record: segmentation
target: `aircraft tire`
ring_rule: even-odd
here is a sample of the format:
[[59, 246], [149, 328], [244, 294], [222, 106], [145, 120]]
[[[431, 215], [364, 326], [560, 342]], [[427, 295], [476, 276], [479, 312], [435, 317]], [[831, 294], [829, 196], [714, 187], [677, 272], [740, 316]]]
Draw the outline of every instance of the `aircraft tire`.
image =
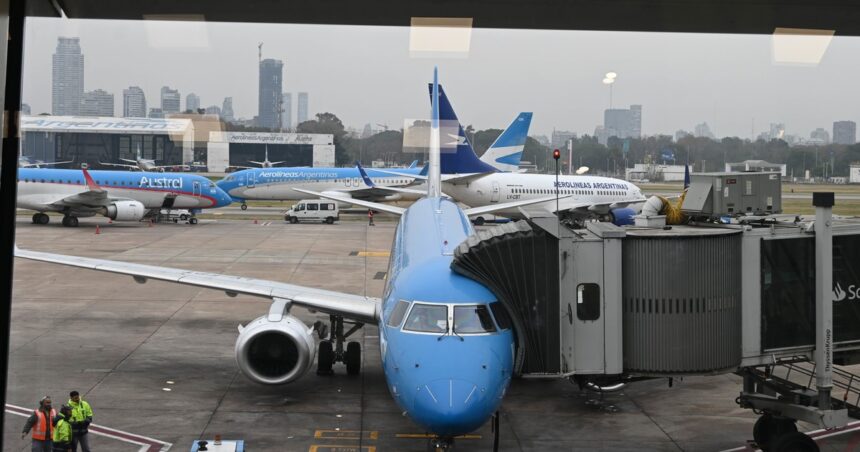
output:
[[50, 218], [47, 214], [40, 212], [35, 214], [34, 213], [32, 220], [34, 224], [48, 224], [50, 220]]
[[477, 226], [481, 226], [485, 224], [485, 221], [483, 217], [482, 216], [478, 216], [480, 217], [475, 218], [474, 223]]
[[333, 345], [331, 341], [322, 341], [319, 343], [317, 375], [330, 375], [333, 373], [332, 369], [332, 365], [334, 361], [334, 356]]
[[78, 218], [73, 216], [64, 216], [63, 220], [62, 221], [63, 226], [68, 227], [78, 227], [79, 223]]
[[360, 343], [354, 341], [348, 343], [346, 352], [344, 355], [344, 359], [347, 369], [347, 375], [359, 375], [361, 368], [361, 347]]
[[248, 207], [247, 204], [243, 204], [245, 203], [241, 204], [240, 209], [244, 211], [245, 209], [246, 211]]

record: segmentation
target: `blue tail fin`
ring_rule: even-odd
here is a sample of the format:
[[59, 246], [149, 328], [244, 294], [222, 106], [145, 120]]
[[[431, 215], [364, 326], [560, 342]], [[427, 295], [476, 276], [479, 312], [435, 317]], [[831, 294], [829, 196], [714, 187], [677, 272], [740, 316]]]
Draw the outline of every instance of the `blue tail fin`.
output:
[[[441, 137], [442, 144], [446, 149], [441, 154], [441, 174], [457, 174], [478, 173], [497, 172], [497, 169], [480, 160], [474, 151], [441, 85], [439, 85], [439, 118], [443, 125], [444, 130], [450, 132]], [[450, 134], [455, 124], [458, 130], [458, 136]], [[454, 152], [450, 152], [450, 145], [457, 143]], [[432, 84], [430, 88], [432, 99]]]
[[361, 165], [360, 162], [356, 161], [355, 163], [358, 170], [365, 184], [369, 187], [375, 187], [375, 185], [369, 177], [364, 169]]
[[408, 167], [408, 168], [413, 169], [413, 168], [417, 168], [417, 166], [419, 162], [419, 160], [414, 160]]
[[501, 171], [509, 172], [518, 170], [519, 166], [527, 139], [532, 116], [532, 112], [522, 112], [515, 119], [499, 136], [481, 157], [480, 160], [491, 165]]
[[689, 165], [685, 164], [684, 185], [684, 189], [687, 189], [690, 185], [691, 182], [689, 170]]

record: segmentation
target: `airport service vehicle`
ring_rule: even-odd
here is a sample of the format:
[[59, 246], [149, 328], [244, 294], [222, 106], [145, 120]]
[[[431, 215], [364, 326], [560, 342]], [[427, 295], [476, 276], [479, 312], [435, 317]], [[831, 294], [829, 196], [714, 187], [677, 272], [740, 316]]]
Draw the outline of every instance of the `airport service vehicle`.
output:
[[[389, 389], [396, 403], [420, 428], [435, 435], [435, 446], [447, 447], [455, 437], [477, 429], [496, 413], [512, 377], [514, 337], [506, 311], [486, 287], [451, 270], [454, 249], [475, 231], [468, 220], [469, 215], [493, 212], [493, 208], [509, 208], [548, 200], [522, 200], [490, 207], [464, 210], [441, 194], [438, 90], [433, 90], [428, 195], [407, 208], [349, 198], [345, 195], [313, 195], [400, 215], [391, 251], [390, 267], [381, 298], [316, 289], [275, 281], [17, 249], [17, 257], [127, 275], [139, 282], [155, 279], [225, 291], [229, 295], [246, 294], [272, 300], [268, 313], [241, 327], [234, 349], [241, 372], [256, 383], [283, 384], [295, 381], [314, 365], [314, 330], [325, 339], [319, 344], [318, 373], [331, 373], [334, 361], [345, 362], [348, 374], [359, 373], [361, 365], [359, 342], [344, 343], [351, 333], [367, 323], [379, 325], [382, 366]], [[309, 327], [289, 313], [296, 306], [331, 315], [331, 327]], [[351, 323], [353, 328], [345, 331], [344, 325]]]
[[[417, 200], [427, 191], [425, 187], [412, 187], [418, 190], [406, 188], [414, 184], [417, 179], [422, 179], [423, 169], [416, 167], [416, 161], [409, 168], [399, 169], [393, 175], [389, 170], [367, 169], [363, 176], [357, 168], [253, 168], [236, 172], [217, 182], [218, 186], [231, 195], [240, 204], [243, 211], [247, 208], [246, 200], [298, 200], [302, 196], [294, 188], [334, 194], [362, 200], [383, 201]], [[531, 112], [522, 112], [479, 159], [494, 171], [510, 171], [518, 169], [532, 117]], [[446, 134], [443, 146], [447, 148], [466, 139], [461, 127], [461, 134]]]
[[[441, 168], [444, 193], [465, 204], [473, 207], [498, 205], [506, 202], [537, 199], [558, 193], [563, 199], [534, 204], [526, 208], [519, 207], [505, 210], [495, 210], [501, 215], [518, 219], [555, 213], [578, 220], [592, 218], [614, 222], [619, 225], [632, 223], [637, 211], [646, 200], [638, 187], [628, 182], [613, 178], [579, 175], [565, 175], [561, 176], [512, 172], [502, 172], [477, 157], [446, 95], [440, 86], [440, 118], [447, 123], [456, 124], [459, 129], [455, 148], [449, 152], [442, 152]], [[395, 176], [400, 173], [389, 172]], [[418, 174], [419, 179], [426, 177]]]
[[231, 198], [208, 179], [198, 175], [178, 173], [162, 173], [52, 169], [19, 169], [17, 207], [38, 211], [33, 216], [33, 224], [47, 224], [51, 218], [44, 212], [58, 212], [64, 214], [62, 225], [69, 227], [77, 227], [79, 217], [102, 215], [116, 221], [138, 221], [158, 213], [160, 209], [202, 209], [226, 206], [232, 202]]
[[192, 212], [186, 209], [160, 209], [158, 213], [155, 217], [155, 222], [170, 221], [174, 223], [185, 222], [189, 224], [197, 224], [198, 220]]
[[285, 221], [294, 224], [303, 221], [308, 221], [323, 222], [328, 224], [332, 224], [339, 219], [339, 211], [337, 203], [329, 200], [315, 199], [308, 199], [306, 200], [301, 200], [285, 213]]

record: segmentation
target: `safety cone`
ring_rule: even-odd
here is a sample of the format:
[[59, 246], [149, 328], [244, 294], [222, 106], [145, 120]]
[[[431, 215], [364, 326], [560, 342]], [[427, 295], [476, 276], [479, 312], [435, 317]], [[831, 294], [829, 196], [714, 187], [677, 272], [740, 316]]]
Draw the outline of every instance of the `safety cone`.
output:
[[95, 233], [96, 235], [100, 234], [100, 229], [99, 225], [96, 225]]
[[258, 220], [256, 218], [253, 220], [253, 224], [258, 224]]

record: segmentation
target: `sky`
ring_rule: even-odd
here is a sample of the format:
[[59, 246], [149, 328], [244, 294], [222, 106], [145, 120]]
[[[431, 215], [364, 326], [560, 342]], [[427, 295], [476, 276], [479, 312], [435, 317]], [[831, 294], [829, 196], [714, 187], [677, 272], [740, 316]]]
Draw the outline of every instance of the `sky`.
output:
[[122, 113], [122, 90], [134, 84], [144, 89], [148, 107], [158, 106], [160, 88], [165, 85], [181, 90], [183, 109], [188, 92], [201, 96], [201, 106], [220, 105], [224, 97], [232, 96], [235, 116], [249, 119], [257, 114], [258, 80], [258, 43], [263, 42], [262, 57], [284, 60], [284, 92], [308, 91], [310, 113], [333, 112], [348, 126], [361, 130], [367, 122], [401, 129], [405, 120], [430, 116], [426, 84], [431, 81], [433, 66], [438, 66], [441, 81], [462, 123], [480, 129], [506, 127], [520, 111], [534, 111], [531, 135], [551, 135], [553, 128], [592, 135], [610, 101], [609, 88], [601, 82], [607, 71], [618, 73], [612, 94], [612, 107], [625, 108], [632, 104], [643, 104], [642, 134], [673, 134], [680, 129], [692, 131], [696, 124], [706, 121], [717, 136], [751, 137], [769, 129], [769, 123], [784, 123], [787, 133], [804, 137], [819, 126], [832, 133], [833, 120], [860, 120], [860, 95], [855, 88], [860, 67], [860, 38], [834, 36], [817, 64], [776, 63], [772, 35], [714, 35], [663, 33], [472, 29], [468, 54], [422, 56], [410, 52], [410, 27], [388, 27], [192, 22], [78, 20], [30, 17], [26, 25], [23, 98], [35, 114], [51, 111], [51, 61], [59, 36], [80, 37], [85, 63], [85, 90], [103, 89], [114, 94], [116, 115]]

